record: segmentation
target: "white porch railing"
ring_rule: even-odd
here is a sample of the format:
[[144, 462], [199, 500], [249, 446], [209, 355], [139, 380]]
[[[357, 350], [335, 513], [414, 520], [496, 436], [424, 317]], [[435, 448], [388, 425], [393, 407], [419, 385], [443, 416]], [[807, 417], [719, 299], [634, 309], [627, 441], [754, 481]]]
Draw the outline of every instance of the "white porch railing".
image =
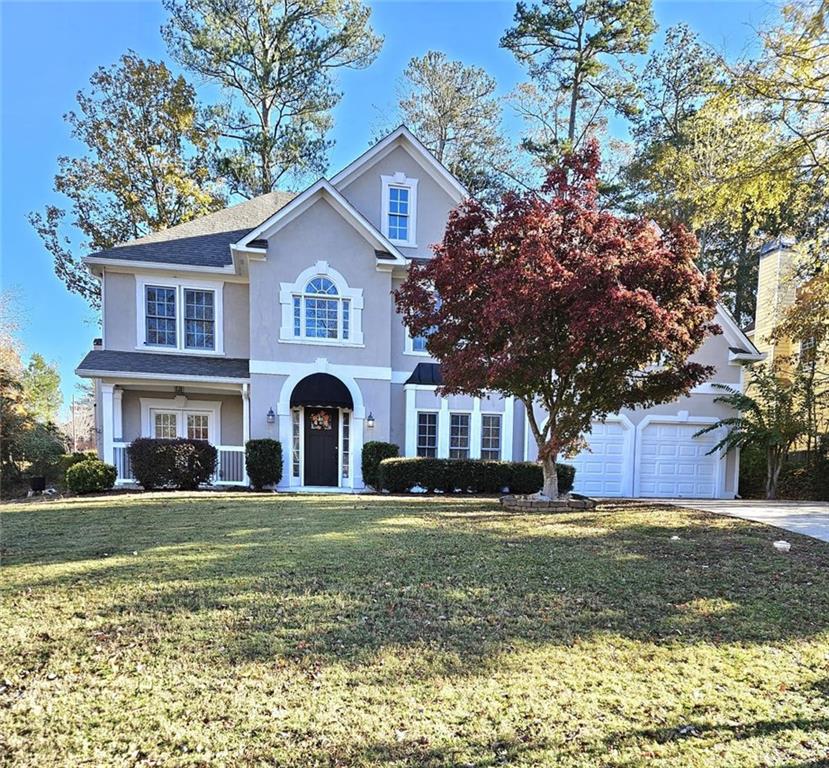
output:
[[245, 469], [245, 450], [243, 446], [217, 446], [218, 455], [217, 462], [217, 469], [212, 479], [212, 483], [216, 485], [249, 485]]
[[[248, 485], [249, 481], [246, 475], [245, 466], [245, 450], [243, 446], [217, 446], [218, 457], [216, 471], [211, 478], [211, 485]], [[114, 443], [113, 447], [114, 453], [113, 462], [117, 471], [117, 483], [126, 484], [135, 482], [127, 450], [129, 443]]]

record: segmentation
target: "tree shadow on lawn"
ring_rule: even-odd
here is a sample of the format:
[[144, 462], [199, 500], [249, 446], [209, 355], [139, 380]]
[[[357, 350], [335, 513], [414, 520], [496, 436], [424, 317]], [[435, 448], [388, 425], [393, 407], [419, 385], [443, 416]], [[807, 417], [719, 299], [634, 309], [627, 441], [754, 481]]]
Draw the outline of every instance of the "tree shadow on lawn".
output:
[[[709, 738], [716, 739], [717, 743], [755, 739], [785, 734], [791, 731], [801, 731], [805, 733], [821, 733], [829, 729], [829, 718], [795, 718], [784, 720], [760, 720], [738, 724], [730, 723], [712, 723], [684, 722], [672, 727], [637, 729], [611, 734], [604, 739], [607, 749], [612, 752], [633, 747], [638, 743], [663, 744], [668, 742]], [[787, 768], [810, 768], [820, 766], [829, 766], [829, 754], [822, 759], [801, 763], [789, 763]]]
[[[519, 643], [568, 645], [601, 633], [657, 644], [772, 643], [815, 636], [829, 627], [829, 547], [795, 535], [793, 555], [780, 555], [770, 547], [776, 532], [764, 526], [698, 513], [655, 508], [620, 512], [618, 508], [556, 517], [503, 514], [489, 502], [458, 504], [471, 514], [437, 513], [442, 507], [397, 500], [330, 502], [320, 499], [271, 502], [251, 509], [250, 501], [211, 510], [194, 524], [167, 525], [177, 510], [149, 504], [143, 530], [130, 530], [129, 548], [143, 550], [138, 558], [69, 563], [47, 546], [47, 561], [73, 566], [58, 575], [19, 581], [18, 588], [106, 590], [99, 612], [102, 626], [118, 626], [125, 644], [139, 635], [152, 644], [165, 635], [193, 635], [194, 651], [231, 664], [278, 659], [365, 663], [385, 648], [411, 646], [440, 655], [447, 673], [468, 673]], [[86, 554], [119, 538], [126, 531], [110, 530], [111, 538], [85, 544]], [[92, 517], [104, 524], [106, 511]]]

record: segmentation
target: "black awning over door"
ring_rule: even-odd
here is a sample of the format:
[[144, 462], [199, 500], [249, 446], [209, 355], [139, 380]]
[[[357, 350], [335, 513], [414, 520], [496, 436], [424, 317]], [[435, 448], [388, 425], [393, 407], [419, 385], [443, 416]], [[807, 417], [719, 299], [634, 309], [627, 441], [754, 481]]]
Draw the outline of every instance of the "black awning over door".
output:
[[315, 373], [304, 378], [297, 384], [292, 393], [290, 403], [291, 407], [306, 406], [327, 406], [353, 409], [353, 402], [350, 391], [341, 380], [327, 373]]

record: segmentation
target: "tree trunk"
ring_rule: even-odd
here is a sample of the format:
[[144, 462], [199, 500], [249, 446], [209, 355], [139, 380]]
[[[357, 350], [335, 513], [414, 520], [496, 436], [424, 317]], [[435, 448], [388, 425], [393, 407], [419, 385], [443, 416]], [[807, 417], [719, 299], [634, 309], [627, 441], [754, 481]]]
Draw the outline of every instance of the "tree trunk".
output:
[[774, 501], [777, 497], [777, 484], [782, 464], [782, 457], [779, 453], [770, 447], [767, 452], [767, 470], [766, 493], [766, 498]]
[[550, 499], [557, 499], [559, 495], [555, 458], [551, 456], [547, 456], [541, 459], [543, 474], [543, 483], [542, 494]]

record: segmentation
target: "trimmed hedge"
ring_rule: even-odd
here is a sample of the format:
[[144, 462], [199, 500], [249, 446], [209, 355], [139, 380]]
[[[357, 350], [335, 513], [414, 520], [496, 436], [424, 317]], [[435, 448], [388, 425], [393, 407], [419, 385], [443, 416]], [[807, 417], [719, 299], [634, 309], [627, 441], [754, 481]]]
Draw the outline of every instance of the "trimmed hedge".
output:
[[117, 478], [117, 471], [115, 467], [96, 458], [87, 458], [70, 466], [66, 472], [66, 482], [72, 492], [79, 494], [102, 492], [109, 490], [114, 486]]
[[[528, 462], [506, 462], [475, 460], [416, 458], [391, 458], [382, 460], [379, 465], [378, 481], [380, 489], [396, 493], [407, 492], [417, 485], [429, 492], [439, 490], [445, 493], [461, 492], [484, 493], [500, 493], [505, 487], [515, 494], [530, 494], [539, 491], [543, 485], [543, 473], [540, 464]], [[572, 490], [575, 474], [575, 467], [565, 464], [556, 464], [560, 490], [563, 494]]]
[[393, 443], [378, 441], [368, 441], [363, 445], [362, 452], [362, 475], [365, 483], [379, 490], [379, 466], [381, 461], [388, 458], [394, 458], [399, 456], [399, 446]]
[[271, 485], [275, 486], [280, 482], [283, 472], [283, 466], [282, 447], [280, 442], [275, 440], [266, 438], [262, 439], [249, 440], [245, 446], [245, 462], [246, 470], [252, 486], [255, 490], [260, 491], [266, 486]]
[[138, 438], [129, 445], [128, 452], [134, 477], [147, 491], [157, 488], [171, 488], [187, 490], [197, 489], [200, 484], [208, 482], [215, 471], [217, 460], [217, 448], [206, 441], [186, 439], [166, 439]]

